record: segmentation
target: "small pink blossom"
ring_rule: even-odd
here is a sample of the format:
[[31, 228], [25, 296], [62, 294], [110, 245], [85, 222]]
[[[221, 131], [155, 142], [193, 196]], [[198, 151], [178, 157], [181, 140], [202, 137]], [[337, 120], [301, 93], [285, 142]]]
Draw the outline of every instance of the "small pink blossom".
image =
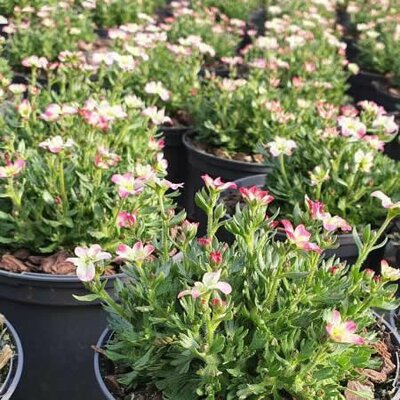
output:
[[372, 198], [373, 197], [375, 197], [381, 200], [382, 207], [386, 208], [387, 209], [400, 208], [400, 201], [393, 203], [393, 202], [390, 197], [389, 197], [381, 191], [375, 191], [371, 193]]
[[339, 343], [343, 343], [359, 345], [365, 345], [365, 339], [355, 333], [357, 329], [357, 325], [354, 321], [350, 321], [342, 322], [340, 311], [335, 310], [330, 313], [327, 321], [326, 330], [330, 338], [334, 341]]
[[62, 111], [61, 107], [57, 104], [51, 104], [46, 107], [46, 108], [44, 112], [40, 115], [40, 118], [48, 122], [53, 122], [57, 120], [58, 120], [62, 113]]
[[202, 176], [201, 177], [205, 184], [207, 188], [211, 189], [218, 192], [221, 192], [228, 189], [237, 189], [237, 185], [233, 182], [222, 182], [221, 178], [219, 176], [215, 179], [211, 178], [208, 174], [206, 174]]
[[390, 267], [387, 261], [385, 260], [381, 260], [381, 276], [384, 280], [389, 281], [395, 281], [400, 280], [400, 270], [396, 268]]
[[363, 140], [368, 143], [369, 146], [374, 149], [378, 151], [382, 151], [384, 150], [385, 142], [381, 140], [380, 140], [379, 136], [375, 135], [367, 135], [363, 137]]
[[257, 187], [258, 186], [252, 186], [254, 187], [246, 188], [240, 188], [239, 190], [243, 198], [248, 202], [254, 204], [261, 204], [265, 206], [266, 206], [271, 203], [274, 199], [275, 198], [271, 195], [270, 195], [268, 191], [264, 191]]
[[137, 217], [136, 216], [136, 212], [130, 213], [125, 211], [121, 211], [118, 213], [117, 220], [117, 224], [119, 228], [128, 228], [134, 225], [135, 225]]
[[310, 200], [307, 195], [305, 197], [306, 203], [312, 219], [315, 220], [320, 220], [322, 215], [323, 215], [325, 206], [322, 202]]
[[131, 195], [135, 195], [140, 193], [143, 191], [144, 187], [143, 181], [134, 177], [132, 173], [129, 172], [122, 175], [120, 174], [114, 174], [111, 179], [114, 184], [118, 185], [118, 193], [121, 198], [125, 198]]
[[100, 146], [97, 151], [95, 158], [95, 164], [97, 168], [106, 169], [108, 169], [115, 166], [121, 161], [121, 157], [117, 155], [118, 154], [112, 152], [108, 149], [102, 146]]
[[44, 57], [40, 57], [33, 55], [22, 60], [22, 64], [23, 66], [28, 68], [32, 67], [46, 69], [49, 63], [49, 61]]
[[195, 282], [193, 288], [187, 290], [181, 291], [178, 295], [178, 300], [184, 296], [189, 295], [194, 299], [214, 291], [219, 291], [226, 295], [228, 295], [232, 292], [232, 288], [230, 284], [226, 282], [220, 281], [221, 272], [220, 270], [215, 272], [208, 272], [203, 275], [202, 282]]
[[395, 116], [379, 115], [372, 123], [372, 128], [376, 129], [381, 130], [386, 134], [392, 135], [396, 134], [399, 130], [399, 127], [395, 121]]
[[267, 144], [267, 148], [268, 147], [270, 152], [273, 157], [277, 157], [284, 154], [289, 156], [293, 154], [293, 149], [297, 148], [297, 145], [293, 140], [280, 137], [276, 137], [275, 140]]
[[20, 115], [23, 119], [28, 119], [30, 116], [32, 111], [32, 107], [31, 104], [28, 99], [23, 99], [19, 105], [18, 104], [17, 110]]
[[95, 244], [88, 247], [76, 247], [74, 252], [77, 257], [66, 258], [68, 259], [66, 260], [74, 264], [77, 268], [76, 272], [79, 279], [84, 282], [89, 282], [93, 280], [95, 276], [95, 272], [96, 264], [102, 261], [111, 259], [111, 254], [103, 251], [99, 244]]
[[65, 142], [61, 136], [57, 135], [57, 136], [47, 139], [39, 144], [39, 147], [46, 149], [52, 153], [56, 154], [59, 153], [64, 150], [71, 148], [75, 145], [75, 142], [71, 139], [67, 139]]
[[207, 247], [211, 246], [212, 242], [212, 240], [211, 239], [206, 237], [201, 237], [203, 238], [198, 238], [198, 242], [199, 246], [204, 247], [204, 248]]
[[147, 258], [151, 256], [155, 249], [153, 245], [143, 245], [142, 241], [137, 241], [132, 248], [125, 244], [120, 244], [117, 249], [116, 252], [120, 259], [131, 262], [140, 264], [144, 262]]
[[209, 254], [210, 262], [214, 265], [219, 265], [221, 264], [223, 259], [222, 254], [220, 251], [214, 251]]
[[0, 178], [5, 179], [14, 177], [20, 174], [23, 169], [25, 168], [26, 164], [25, 160], [19, 159], [12, 163], [8, 162], [6, 166], [4, 166], [0, 167]]
[[357, 118], [341, 116], [339, 117], [338, 118], [338, 123], [341, 130], [342, 135], [348, 137], [348, 136], [359, 139], [366, 135], [367, 131], [367, 126], [363, 123]]
[[352, 230], [352, 228], [347, 222], [347, 221], [342, 218], [338, 216], [333, 216], [332, 217], [330, 213], [323, 213], [320, 218], [322, 222], [324, 227], [328, 232], [332, 232], [338, 230], [336, 229], [340, 229], [344, 232], [348, 232]]
[[282, 220], [281, 222], [284, 227], [288, 240], [293, 244], [297, 246], [297, 247], [306, 251], [313, 251], [319, 254], [322, 252], [318, 245], [310, 242], [309, 240], [311, 236], [310, 232], [308, 232], [303, 224], [299, 225], [294, 230], [291, 222], [287, 220]]

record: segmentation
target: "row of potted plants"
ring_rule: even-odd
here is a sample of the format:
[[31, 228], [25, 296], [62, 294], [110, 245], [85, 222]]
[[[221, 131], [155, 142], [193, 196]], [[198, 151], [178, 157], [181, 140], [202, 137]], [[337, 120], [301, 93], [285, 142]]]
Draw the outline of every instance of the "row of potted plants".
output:
[[[224, 2], [173, 2], [155, 15], [129, 13], [132, 2], [89, 2], [20, 4], [9, 3], [2, 21], [5, 45], [4, 58], [0, 63], [2, 104], [0, 112], [2, 164], [0, 168], [2, 260], [0, 307], [21, 334], [26, 356], [23, 378], [13, 398], [130, 398], [132, 393], [169, 398], [253, 398], [337, 398], [346, 393], [370, 391], [374, 380], [360, 387], [364, 371], [388, 359], [380, 351], [372, 358], [372, 345], [384, 347], [382, 329], [378, 327], [364, 339], [355, 335], [355, 324], [340, 321], [355, 319], [362, 329], [375, 325], [371, 307], [392, 309], [398, 306], [394, 298], [397, 271], [381, 262], [382, 254], [374, 261], [367, 255], [385, 245], [384, 235], [397, 216], [399, 191], [396, 162], [381, 153], [397, 133], [396, 118], [371, 101], [348, 107], [346, 80], [358, 67], [348, 62], [337, 21], [337, 4], [290, 0], [273, 4], [254, 15], [255, 4], [240, 1]], [[115, 393], [97, 387], [91, 363], [93, 345], [106, 323], [100, 304], [105, 303], [114, 333], [106, 354], [116, 365], [107, 380]], [[310, 367], [299, 352], [314, 360], [313, 371], [326, 370], [326, 376], [308, 375], [310, 386], [295, 376]], [[200, 221], [200, 225], [186, 221], [186, 213], [174, 205], [183, 180], [188, 218]], [[261, 383], [266, 369], [276, 377], [293, 362], [285, 379]], [[230, 181], [257, 173], [263, 175], [227, 185], [204, 174]], [[220, 191], [242, 185], [241, 193], [227, 193], [219, 200]], [[93, 19], [99, 28], [117, 25], [95, 37]], [[146, 11], [160, 9], [160, 2], [145, 2]], [[207, 188], [197, 196], [197, 209], [194, 205], [195, 194], [205, 179]], [[311, 214], [300, 212], [306, 194]], [[366, 263], [377, 268], [375, 274], [360, 270]], [[279, 208], [283, 229], [274, 230]], [[383, 386], [375, 389], [392, 396], [393, 391]], [[272, 344], [285, 334], [286, 345]], [[110, 22], [98, 22], [100, 12]], [[217, 242], [223, 234], [229, 245]], [[13, 77], [9, 64], [20, 74]], [[383, 209], [371, 195], [382, 200]], [[335, 240], [333, 232], [344, 232]]]

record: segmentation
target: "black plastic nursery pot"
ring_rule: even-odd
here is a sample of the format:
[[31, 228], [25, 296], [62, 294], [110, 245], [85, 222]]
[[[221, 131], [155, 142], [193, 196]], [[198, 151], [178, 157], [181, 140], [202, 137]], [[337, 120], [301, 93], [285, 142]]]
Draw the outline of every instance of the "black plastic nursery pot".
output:
[[400, 135], [398, 134], [393, 140], [385, 145], [384, 153], [389, 157], [395, 160], [400, 161]]
[[201, 177], [202, 175], [207, 174], [214, 178], [220, 177], [224, 181], [232, 181], [243, 178], [247, 176], [258, 174], [264, 174], [268, 172], [268, 168], [263, 164], [231, 160], [220, 158], [199, 149], [193, 143], [193, 134], [186, 133], [182, 139], [187, 151], [188, 161], [188, 170], [185, 195], [185, 207], [190, 218], [201, 223], [204, 223], [205, 216], [199, 208], [195, 206], [194, 199], [195, 194], [205, 185]]
[[[111, 361], [104, 358], [99, 352], [95, 352], [94, 359], [94, 369], [98, 387], [102, 394], [102, 399], [107, 400], [117, 400], [108, 387], [104, 380], [104, 376], [108, 369], [110, 371]], [[384, 331], [390, 334], [392, 342], [396, 347], [400, 347], [400, 337], [393, 320], [390, 320], [391, 324], [377, 314], [376, 317], [384, 327]], [[110, 329], [105, 329], [101, 335], [97, 343], [96, 347], [100, 349], [104, 348], [112, 337], [113, 333]], [[393, 383], [393, 388], [397, 388], [393, 394], [392, 400], [400, 400], [399, 377], [398, 372]], [[399, 359], [396, 357], [397, 370], [400, 368]]]
[[[349, 265], [354, 264], [358, 257], [358, 249], [352, 234], [337, 234], [337, 243], [338, 247], [335, 249], [327, 250], [324, 254], [326, 258], [334, 256], [346, 261]], [[235, 181], [238, 188], [255, 186], [260, 187], [264, 187], [266, 182], [267, 176], [266, 174], [258, 174], [260, 175], [249, 176]], [[366, 267], [376, 270], [378, 270], [381, 260], [383, 259], [384, 249], [378, 249], [370, 254], [365, 264]], [[220, 230], [218, 233], [218, 238], [222, 241], [229, 243], [233, 241], [233, 236], [225, 230]], [[283, 241], [286, 240], [286, 236], [284, 232], [278, 231], [276, 238]], [[225, 194], [228, 195], [229, 191]]]
[[373, 86], [376, 92], [376, 103], [377, 103], [384, 107], [386, 111], [390, 112], [399, 111], [400, 109], [400, 95], [390, 91], [390, 86], [388, 83], [381, 80], [377, 80], [373, 82]]
[[[106, 323], [106, 317], [100, 303], [82, 302], [74, 299], [73, 295], [85, 295], [87, 292], [80, 281], [75, 276], [56, 276], [34, 273], [25, 273], [17, 274], [0, 270], [0, 309], [15, 327], [19, 334], [24, 347], [24, 368], [20, 382], [12, 398], [14, 400], [96, 400], [101, 398], [101, 393], [98, 388], [92, 366], [92, 353], [91, 346], [95, 344]], [[123, 276], [119, 274], [108, 278], [106, 286], [111, 292], [115, 278]]]
[[[168, 163], [168, 174], [167, 179], [174, 183], [182, 183], [186, 182], [187, 169], [187, 159], [186, 148], [183, 143], [183, 135], [191, 130], [186, 127], [160, 127], [159, 132], [162, 133], [165, 143], [163, 151], [164, 152], [164, 156]], [[182, 195], [178, 198], [178, 202], [182, 206], [184, 195], [185, 187], [181, 191]]]
[[11, 342], [13, 349], [14, 354], [10, 361], [9, 369], [7, 375], [6, 379], [0, 387], [0, 399], [5, 400], [14, 399], [13, 395], [20, 381], [24, 365], [24, 357], [22, 345], [19, 337], [16, 331], [11, 323], [7, 319], [5, 322], [6, 329], [10, 336]]
[[378, 103], [379, 97], [374, 82], [379, 82], [384, 80], [384, 77], [382, 75], [370, 72], [364, 71], [360, 71], [358, 74], [354, 75], [349, 78], [348, 82], [350, 86], [348, 90], [348, 94], [357, 102], [365, 100], [374, 101]]

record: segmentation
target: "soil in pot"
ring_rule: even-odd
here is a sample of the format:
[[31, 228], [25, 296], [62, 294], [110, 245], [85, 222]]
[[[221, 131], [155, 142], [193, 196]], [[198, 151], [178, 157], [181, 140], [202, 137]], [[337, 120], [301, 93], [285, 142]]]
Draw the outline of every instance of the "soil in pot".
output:
[[[379, 370], [365, 369], [358, 371], [362, 375], [362, 380], [358, 381], [349, 381], [347, 384], [347, 389], [344, 394], [346, 400], [364, 400], [353, 392], [360, 391], [364, 388], [370, 388], [374, 390], [374, 399], [385, 400], [400, 400], [400, 390], [398, 389], [399, 379], [399, 369], [400, 337], [397, 332], [396, 327], [392, 326], [380, 317], [378, 315], [376, 329], [378, 337], [377, 343], [373, 345], [377, 355], [381, 360], [381, 366]], [[128, 393], [117, 381], [118, 374], [125, 371], [120, 371], [116, 365], [106, 358], [103, 348], [113, 335], [110, 331], [105, 331], [97, 344], [94, 365], [96, 372], [98, 383], [102, 388], [103, 394], [107, 400], [131, 400], [132, 398], [142, 400], [163, 400], [162, 394], [158, 392], [152, 387], [146, 387], [139, 389], [133, 393]], [[293, 400], [291, 397], [282, 393], [282, 400]]]
[[[97, 340], [106, 323], [106, 316], [100, 304], [77, 301], [72, 295], [84, 295], [88, 293], [81, 282], [72, 272], [72, 266], [65, 260], [68, 254], [61, 252], [46, 257], [34, 255], [21, 251], [11, 254], [2, 255], [1, 265], [9, 270], [0, 269], [0, 310], [6, 315], [17, 330], [24, 344], [25, 356], [25, 365], [21, 380], [12, 398], [16, 400], [38, 399], [43, 400], [76, 400], [99, 399], [101, 395], [98, 390], [92, 367], [92, 352], [91, 347]], [[106, 278], [106, 287], [111, 292], [116, 278], [123, 276], [113, 271], [113, 275]]]

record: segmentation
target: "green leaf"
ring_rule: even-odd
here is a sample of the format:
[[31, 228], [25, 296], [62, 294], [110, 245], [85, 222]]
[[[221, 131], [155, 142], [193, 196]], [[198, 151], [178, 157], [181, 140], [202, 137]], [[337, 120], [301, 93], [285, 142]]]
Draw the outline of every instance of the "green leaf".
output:
[[74, 298], [79, 301], [84, 302], [92, 302], [96, 300], [98, 300], [101, 298], [96, 294], [89, 294], [81, 296], [77, 295], [73, 295]]

